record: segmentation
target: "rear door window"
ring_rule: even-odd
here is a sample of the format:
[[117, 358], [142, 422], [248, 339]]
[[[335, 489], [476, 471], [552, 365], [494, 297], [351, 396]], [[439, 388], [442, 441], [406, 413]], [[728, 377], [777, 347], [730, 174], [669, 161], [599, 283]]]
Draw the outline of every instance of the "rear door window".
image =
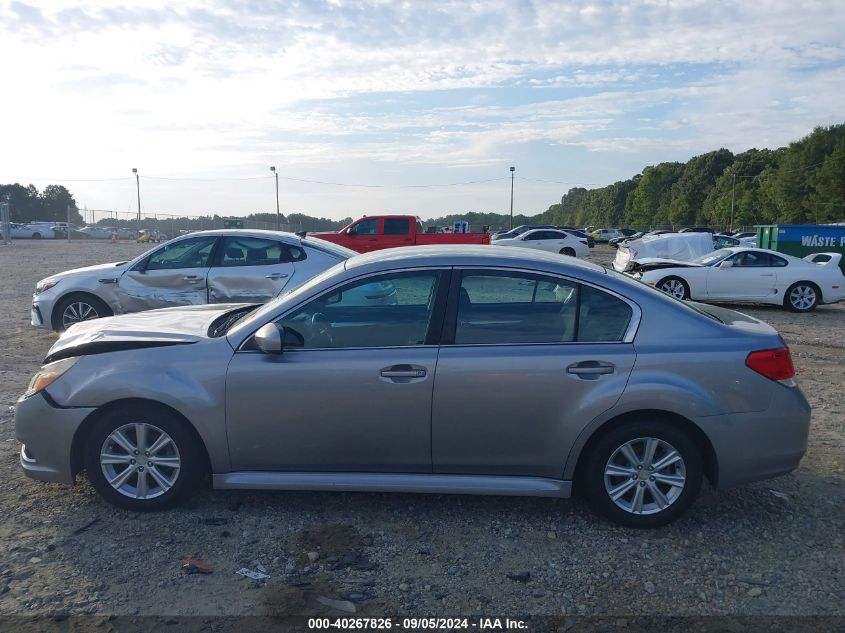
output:
[[610, 342], [623, 340], [632, 316], [632, 309], [626, 302], [606, 292], [571, 281], [548, 276], [525, 273], [515, 273], [465, 271], [462, 276], [459, 291], [454, 343], [458, 345], [593, 342]]
[[219, 253], [217, 266], [223, 267], [244, 266], [264, 266], [303, 261], [307, 257], [303, 248], [286, 244], [277, 240], [251, 237], [226, 237]]

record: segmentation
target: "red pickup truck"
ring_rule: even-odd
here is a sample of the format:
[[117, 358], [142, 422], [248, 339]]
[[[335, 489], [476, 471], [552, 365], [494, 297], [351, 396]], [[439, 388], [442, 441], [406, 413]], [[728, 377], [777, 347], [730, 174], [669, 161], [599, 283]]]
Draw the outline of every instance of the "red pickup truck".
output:
[[407, 215], [381, 215], [379, 216], [365, 216], [337, 232], [323, 232], [309, 233], [310, 236], [332, 242], [362, 253], [387, 248], [416, 245], [463, 244], [490, 244], [490, 233], [424, 233], [420, 219]]

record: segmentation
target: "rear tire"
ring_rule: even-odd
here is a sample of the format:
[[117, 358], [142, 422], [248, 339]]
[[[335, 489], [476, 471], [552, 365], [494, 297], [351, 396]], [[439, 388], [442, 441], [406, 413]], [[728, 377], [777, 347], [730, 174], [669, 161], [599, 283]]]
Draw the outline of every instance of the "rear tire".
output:
[[32, 239], [41, 239], [42, 237], [43, 236], [39, 233], [36, 232], [32, 234]]
[[199, 489], [204, 472], [204, 454], [200, 441], [190, 429], [185, 421], [168, 409], [152, 404], [118, 407], [106, 412], [97, 420], [85, 439], [84, 462], [88, 478], [99, 494], [107, 501], [121, 508], [136, 511], [157, 511], [171, 507]]
[[656, 287], [677, 299], [684, 300], [689, 299], [690, 295], [688, 284], [683, 279], [674, 276], [670, 276], [659, 281]]
[[575, 250], [570, 247], [565, 247], [559, 251], [559, 254], [575, 257], [576, 255]]
[[71, 294], [59, 301], [56, 306], [53, 313], [53, 330], [60, 332], [64, 331], [74, 323], [113, 315], [112, 311], [105, 302], [93, 295], [87, 294]]
[[784, 307], [792, 312], [803, 313], [809, 312], [815, 309], [819, 303], [820, 293], [818, 288], [814, 283], [803, 281], [796, 283], [789, 287], [784, 297]]
[[579, 472], [577, 484], [593, 510], [600, 515], [618, 524], [636, 528], [650, 528], [665, 525], [678, 518], [687, 511], [699, 494], [703, 477], [703, 464], [701, 455], [695, 443], [685, 431], [666, 419], [643, 416], [616, 424], [602, 434], [592, 445]]

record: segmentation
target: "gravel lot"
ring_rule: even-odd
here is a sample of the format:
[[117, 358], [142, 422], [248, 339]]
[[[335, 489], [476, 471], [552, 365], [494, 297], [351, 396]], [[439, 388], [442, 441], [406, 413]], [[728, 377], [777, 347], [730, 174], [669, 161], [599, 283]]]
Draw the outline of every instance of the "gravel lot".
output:
[[[187, 507], [157, 514], [131, 514], [101, 502], [84, 478], [74, 487], [38, 483], [25, 478], [19, 466], [11, 408], [56, 336], [29, 326], [29, 297], [37, 279], [71, 267], [131, 258], [147, 247], [134, 244], [43, 241], [0, 246], [0, 313], [7, 315], [6, 331], [0, 339], [0, 499], [0, 613], [135, 615], [302, 614], [348, 615], [319, 599], [352, 601], [357, 614], [441, 616], [482, 614], [585, 615], [845, 615], [843, 414], [845, 410], [845, 304], [821, 307], [809, 315], [795, 315], [773, 307], [738, 307], [778, 328], [791, 346], [801, 385], [814, 408], [809, 450], [799, 469], [789, 476], [716, 494], [707, 487], [686, 518], [653, 532], [617, 528], [595, 517], [580, 502], [545, 499], [386, 494], [201, 492]], [[215, 568], [212, 575], [186, 575], [179, 570], [182, 558], [202, 558]], [[259, 583], [234, 574], [241, 567], [254, 567], [258, 560], [272, 578]], [[590, 258], [607, 264], [613, 256], [610, 248], [597, 246]]]

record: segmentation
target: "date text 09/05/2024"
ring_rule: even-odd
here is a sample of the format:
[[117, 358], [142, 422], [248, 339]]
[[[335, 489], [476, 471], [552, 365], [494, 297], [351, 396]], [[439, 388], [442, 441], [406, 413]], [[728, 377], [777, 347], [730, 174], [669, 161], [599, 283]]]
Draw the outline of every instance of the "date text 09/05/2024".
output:
[[507, 618], [441, 618], [432, 617], [424, 618], [309, 618], [307, 625], [309, 629], [319, 630], [338, 629], [345, 629], [349, 630], [360, 629], [389, 630], [394, 628], [406, 630], [473, 630], [524, 630], [529, 627], [524, 620]]

